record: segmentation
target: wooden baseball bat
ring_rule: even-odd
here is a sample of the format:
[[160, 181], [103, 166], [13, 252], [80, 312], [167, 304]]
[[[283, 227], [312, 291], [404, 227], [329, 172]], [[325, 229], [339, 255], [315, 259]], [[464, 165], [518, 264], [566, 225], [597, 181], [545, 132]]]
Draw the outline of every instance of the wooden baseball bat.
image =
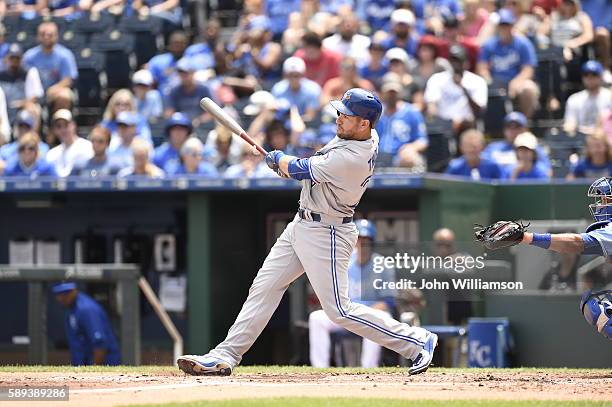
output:
[[212, 100], [206, 96], [205, 98], [201, 99], [200, 104], [201, 108], [207, 111], [221, 124], [229, 129], [234, 133], [238, 135], [250, 145], [256, 148], [259, 153], [266, 155], [267, 151], [257, 144], [255, 142], [237, 122], [226, 112]]

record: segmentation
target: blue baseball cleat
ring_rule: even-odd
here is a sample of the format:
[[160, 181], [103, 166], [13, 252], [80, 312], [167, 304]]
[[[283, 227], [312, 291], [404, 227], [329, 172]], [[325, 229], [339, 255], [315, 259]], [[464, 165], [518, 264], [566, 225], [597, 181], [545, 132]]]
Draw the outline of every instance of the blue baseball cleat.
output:
[[428, 368], [432, 361], [435, 348], [437, 347], [438, 337], [435, 333], [431, 333], [423, 348], [413, 362], [412, 365], [409, 369], [409, 374], [413, 375], [425, 372]]
[[200, 376], [204, 375], [225, 376], [229, 376], [232, 372], [232, 368], [228, 363], [210, 355], [183, 355], [177, 359], [177, 363], [180, 370], [190, 375]]

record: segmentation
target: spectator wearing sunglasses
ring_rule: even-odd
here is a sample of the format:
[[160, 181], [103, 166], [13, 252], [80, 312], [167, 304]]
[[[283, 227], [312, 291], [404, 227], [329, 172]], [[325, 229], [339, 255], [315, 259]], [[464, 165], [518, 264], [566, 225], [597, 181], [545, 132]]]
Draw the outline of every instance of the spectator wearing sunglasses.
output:
[[203, 161], [204, 146], [198, 138], [190, 137], [182, 146], [180, 152], [180, 159], [181, 163], [176, 171], [175, 175], [198, 175], [203, 177], [218, 178], [218, 172], [213, 164]]
[[56, 169], [43, 158], [39, 157], [39, 146], [40, 140], [39, 136], [32, 132], [28, 132], [21, 137], [19, 141], [18, 152], [18, 159], [9, 163], [5, 169], [4, 176], [24, 176], [34, 178], [41, 176], [57, 176]]

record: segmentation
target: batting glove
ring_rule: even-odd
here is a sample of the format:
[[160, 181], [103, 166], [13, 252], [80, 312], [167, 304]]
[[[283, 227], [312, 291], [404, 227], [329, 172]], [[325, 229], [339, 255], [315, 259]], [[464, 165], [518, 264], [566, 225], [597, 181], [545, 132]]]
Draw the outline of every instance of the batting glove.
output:
[[279, 162], [281, 158], [285, 155], [282, 151], [277, 150], [273, 150], [273, 151], [268, 152], [265, 158], [266, 163], [271, 170], [277, 171], [279, 168]]

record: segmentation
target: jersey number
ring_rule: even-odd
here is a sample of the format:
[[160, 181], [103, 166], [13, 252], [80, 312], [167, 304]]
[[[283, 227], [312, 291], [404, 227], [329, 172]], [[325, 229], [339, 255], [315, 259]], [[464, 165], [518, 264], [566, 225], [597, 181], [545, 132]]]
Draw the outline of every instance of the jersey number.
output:
[[374, 153], [370, 159], [368, 161], [370, 175], [368, 175], [360, 185], [361, 187], [365, 187], [370, 180], [374, 169], [377, 157], [378, 152], [377, 148], [374, 152]]

